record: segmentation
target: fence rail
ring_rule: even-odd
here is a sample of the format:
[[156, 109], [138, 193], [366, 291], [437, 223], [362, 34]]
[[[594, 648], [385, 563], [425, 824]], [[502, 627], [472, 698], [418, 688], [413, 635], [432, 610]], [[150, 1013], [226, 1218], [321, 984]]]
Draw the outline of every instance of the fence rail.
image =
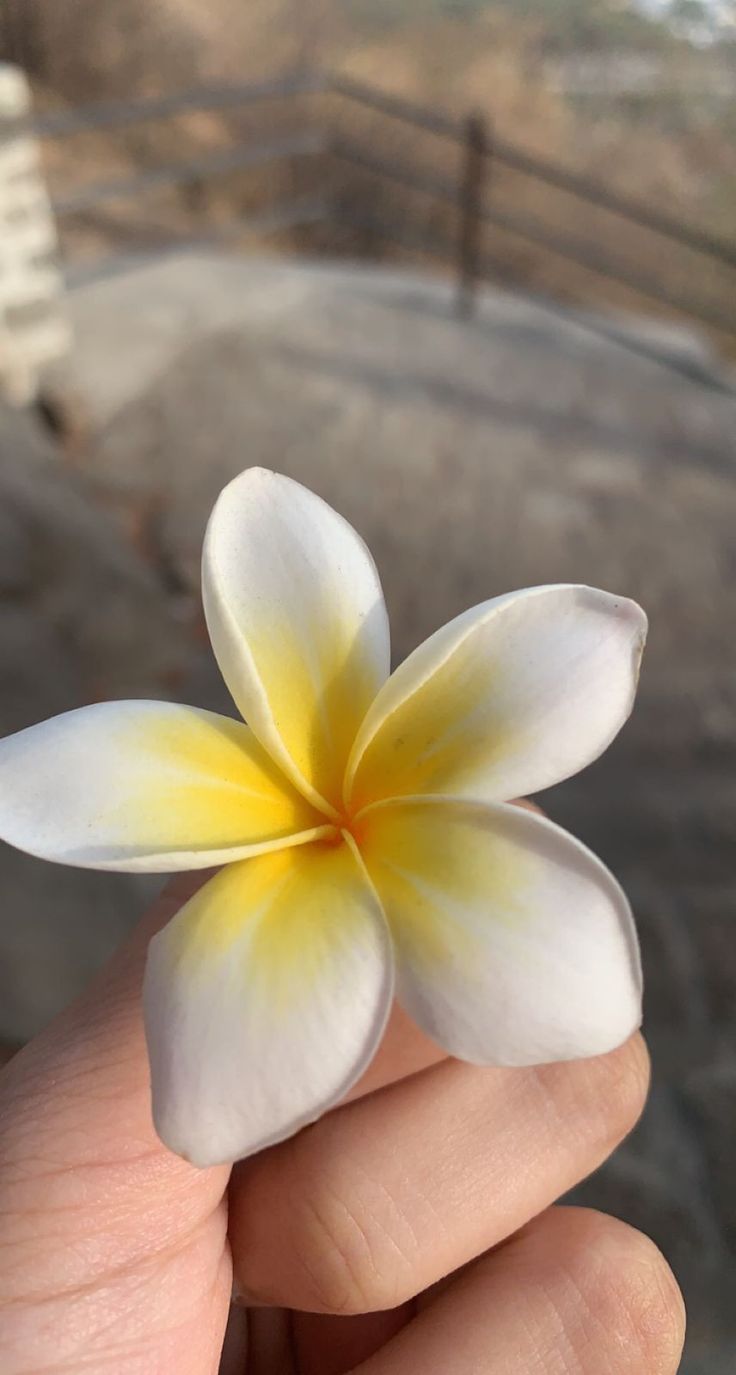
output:
[[[508, 203], [505, 180], [499, 185], [493, 169], [506, 168], [538, 186], [549, 187], [630, 224], [635, 230], [699, 255], [701, 260], [727, 273], [736, 268], [736, 243], [687, 223], [498, 136], [479, 113], [460, 119], [337, 73], [302, 71], [261, 82], [202, 86], [134, 102], [110, 101], [35, 116], [30, 127], [42, 141], [56, 141], [94, 130], [117, 131], [195, 111], [228, 112], [306, 97], [325, 99], [333, 116], [317, 116], [311, 124], [259, 142], [237, 141], [202, 156], [146, 168], [134, 175], [89, 183], [55, 196], [55, 213], [66, 218], [114, 200], [135, 200], [160, 188], [220, 178], [247, 168], [292, 159], [323, 158], [337, 169], [335, 175], [316, 168], [317, 194], [259, 209], [247, 218], [239, 216], [188, 242], [205, 243], [246, 232], [249, 227], [322, 222], [344, 227], [361, 219], [346, 206], [339, 170], [349, 167], [403, 191], [422, 195], [449, 212], [454, 229], [451, 235], [424, 234], [402, 213], [392, 232], [385, 216], [362, 216], [363, 225], [383, 225], [377, 236], [431, 253], [455, 269], [459, 312], [470, 315], [479, 283], [499, 277], [498, 256], [484, 251], [484, 225], [538, 248], [724, 335], [736, 338], [736, 310], [729, 311], [723, 300], [700, 298], [692, 290], [670, 285], [640, 268], [636, 251], [630, 259], [601, 247], [595, 236], [561, 228], [533, 210]], [[383, 136], [371, 129], [371, 142], [345, 133], [342, 115], [335, 116], [335, 101], [341, 109], [361, 109], [443, 140], [458, 151], [454, 177], [384, 152], [391, 139], [390, 124]], [[736, 301], [736, 277], [723, 295]], [[510, 270], [506, 282], [512, 289], [520, 285]], [[171, 242], [180, 248], [181, 237], [173, 234]]]
[[[510, 212], [477, 196], [470, 205], [465, 204], [461, 232], [466, 241], [476, 223], [487, 223], [515, 236], [538, 245], [584, 268], [652, 300], [666, 304], [681, 313], [722, 332], [736, 335], [736, 319], [732, 313], [701, 301], [695, 297], [660, 287], [647, 276], [619, 260], [599, 251], [587, 240], [551, 229], [542, 219], [529, 213]], [[458, 187], [449, 179], [421, 172], [405, 163], [375, 155], [353, 141], [338, 136], [333, 142], [332, 149], [338, 157], [378, 177], [450, 205], [458, 203]], [[476, 132], [471, 136], [471, 147], [476, 156], [486, 155]], [[466, 264], [461, 270], [467, 295], [470, 285]], [[466, 256], [461, 248], [461, 258]]]
[[[304, 196], [281, 204], [277, 203], [265, 210], [250, 214], [246, 217], [234, 217], [221, 224], [212, 225], [203, 233], [197, 236], [185, 235], [179, 240], [170, 241], [167, 247], [183, 252], [196, 252], [250, 236], [262, 237], [292, 229], [329, 223], [333, 212], [329, 200], [319, 196]], [[131, 261], [130, 256], [117, 253], [113, 256], [70, 264], [66, 271], [66, 282], [72, 287], [98, 279], [110, 277], [127, 270]], [[160, 243], [147, 244], [142, 230], [135, 257], [136, 262], [140, 259], [141, 251], [155, 253], [160, 252]]]
[[42, 139], [57, 139], [92, 130], [111, 130], [167, 119], [186, 112], [230, 110], [265, 101], [322, 93], [328, 88], [327, 77], [318, 73], [298, 73], [291, 76], [271, 79], [262, 82], [196, 86], [176, 93], [129, 102], [121, 100], [91, 103], [81, 107], [36, 115], [31, 124], [33, 131]]
[[[716, 258], [730, 266], [736, 266], [736, 244], [677, 219], [620, 192], [613, 192], [599, 181], [571, 171], [560, 164], [527, 151], [518, 145], [495, 135], [486, 152], [486, 156], [516, 171], [568, 193], [694, 250]], [[346, 97], [375, 111], [460, 144], [467, 142], [467, 124], [446, 115], [441, 115], [405, 98], [385, 93], [351, 78], [332, 77], [331, 88]]]
[[52, 203], [56, 214], [61, 216], [89, 209], [98, 204], [111, 200], [129, 199], [165, 186], [178, 185], [215, 178], [248, 168], [295, 157], [313, 156], [324, 152], [327, 145], [322, 134], [309, 132], [297, 132], [288, 137], [256, 145], [234, 146], [192, 160], [182, 161], [155, 168], [132, 177], [93, 183], [67, 195], [54, 198]]

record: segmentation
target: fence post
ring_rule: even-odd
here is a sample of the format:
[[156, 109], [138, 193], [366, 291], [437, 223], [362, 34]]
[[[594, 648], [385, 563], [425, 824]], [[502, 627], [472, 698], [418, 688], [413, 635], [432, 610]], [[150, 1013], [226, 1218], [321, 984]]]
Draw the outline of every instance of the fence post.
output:
[[482, 112], [472, 112], [464, 121], [465, 131], [462, 168], [458, 199], [459, 222], [458, 233], [456, 310], [459, 317], [467, 319], [474, 314], [480, 262], [481, 209], [484, 184], [486, 179], [488, 157], [491, 152], [491, 141], [488, 123]]
[[24, 126], [30, 112], [31, 99], [28, 83], [20, 68], [0, 63], [0, 394], [12, 404], [24, 405], [36, 399], [44, 365], [68, 352], [70, 337], [62, 309], [63, 283], [57, 264], [57, 242], [55, 226], [41, 168], [37, 141]]

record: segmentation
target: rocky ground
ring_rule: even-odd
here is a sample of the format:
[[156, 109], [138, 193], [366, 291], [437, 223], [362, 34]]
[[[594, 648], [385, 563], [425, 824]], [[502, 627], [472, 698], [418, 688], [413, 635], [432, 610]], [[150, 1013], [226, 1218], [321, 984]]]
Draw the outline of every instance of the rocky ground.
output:
[[[252, 462], [278, 468], [306, 481], [347, 515], [370, 542], [385, 581], [397, 660], [437, 625], [468, 605], [509, 588], [547, 581], [589, 581], [639, 598], [653, 624], [638, 709], [618, 744], [591, 771], [541, 799], [552, 815], [591, 844], [623, 878], [639, 916], [647, 975], [647, 1029], [655, 1064], [654, 1092], [643, 1124], [607, 1168], [577, 1192], [578, 1197], [618, 1212], [654, 1235], [674, 1263], [688, 1296], [692, 1321], [686, 1375], [726, 1375], [736, 1364], [736, 1325], [731, 1297], [736, 1276], [736, 961], [733, 850], [736, 732], [733, 617], [736, 407], [696, 339], [642, 322], [620, 325], [630, 348], [530, 303], [489, 292], [472, 324], [453, 320], [445, 286], [426, 278], [360, 269], [190, 256], [160, 264], [131, 265], [114, 278], [77, 287], [69, 300], [77, 347], [61, 385], [88, 431], [66, 459], [49, 454], [32, 427], [4, 415], [1, 425], [0, 633], [11, 651], [0, 665], [0, 729], [10, 729], [96, 695], [164, 695], [229, 709], [199, 634], [197, 557], [210, 502], [227, 478]], [[65, 999], [134, 918], [144, 897], [138, 880], [57, 872], [4, 852], [0, 880], [8, 897], [3, 936], [2, 1034], [20, 1040]]]
[[[0, 421], [0, 735], [101, 696], [166, 695], [190, 657], [189, 643], [168, 593], [124, 537], [114, 519], [100, 510], [83, 475], [70, 472], [57, 448], [30, 418], [2, 409]], [[48, 867], [5, 847], [0, 847], [0, 886], [3, 914], [0, 929], [0, 1043], [18, 1044], [52, 1016], [103, 959], [128, 928], [141, 900], [141, 879], [117, 874], [107, 884], [103, 875]]]

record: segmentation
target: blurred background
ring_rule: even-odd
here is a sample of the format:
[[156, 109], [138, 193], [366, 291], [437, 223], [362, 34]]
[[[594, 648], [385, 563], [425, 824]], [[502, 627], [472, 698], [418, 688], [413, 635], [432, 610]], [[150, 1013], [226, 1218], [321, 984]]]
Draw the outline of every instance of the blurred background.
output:
[[[437, 626], [473, 602], [535, 582], [586, 581], [641, 600], [653, 623], [637, 711], [619, 741], [588, 773], [541, 797], [547, 811], [596, 849], [626, 884], [640, 923], [647, 979], [646, 1028], [655, 1063], [652, 1099], [635, 1136], [574, 1197], [618, 1214], [654, 1236], [676, 1269], [691, 1311], [685, 1375], [731, 1375], [736, 1366], [736, 940], [734, 928], [736, 451], [736, 4], [721, 0], [261, 0], [116, 0], [5, 0], [0, 15], [0, 532], [0, 734], [101, 697], [168, 697], [230, 712], [207, 646], [199, 602], [199, 551], [206, 515], [221, 485], [248, 464], [265, 464], [304, 480], [345, 514], [367, 539], [383, 574], [398, 660]], [[149, 879], [58, 869], [0, 849], [0, 1042], [8, 1055], [70, 999], [134, 923], [153, 890]]]

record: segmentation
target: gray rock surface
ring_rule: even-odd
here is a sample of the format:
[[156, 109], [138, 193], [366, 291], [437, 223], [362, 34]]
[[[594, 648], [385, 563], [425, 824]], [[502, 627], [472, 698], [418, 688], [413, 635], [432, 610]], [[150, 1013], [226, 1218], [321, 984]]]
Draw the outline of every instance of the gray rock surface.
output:
[[116, 694], [134, 696], [145, 690], [159, 696], [182, 671], [186, 656], [186, 640], [166, 590], [123, 534], [116, 519], [102, 509], [86, 475], [71, 470], [41, 428], [29, 415], [3, 410], [0, 414], [0, 611], [4, 651], [0, 664], [0, 731], [4, 733], [86, 700]]
[[[46, 717], [104, 696], [165, 696], [186, 664], [187, 644], [168, 595], [91, 495], [88, 480], [65, 469], [61, 455], [29, 416], [2, 409], [0, 421], [0, 735], [17, 730]], [[0, 1040], [17, 1044], [55, 1014], [117, 944], [151, 886], [138, 878], [84, 873], [39, 863], [0, 845], [0, 891], [3, 897], [0, 930]]]
[[[736, 959], [733, 856], [736, 748], [733, 530], [736, 526], [736, 401], [717, 389], [715, 368], [696, 338], [682, 331], [614, 322], [631, 347], [602, 338], [584, 322], [568, 323], [535, 304], [488, 291], [476, 321], [464, 326], [452, 318], [445, 285], [419, 276], [313, 264], [191, 256], [139, 268], [77, 289], [70, 300], [77, 340], [72, 384], [91, 416], [94, 439], [83, 462], [101, 500], [143, 535], [151, 573], [174, 599], [196, 598], [201, 535], [210, 505], [224, 481], [247, 465], [260, 463], [298, 476], [343, 511], [369, 541], [384, 579], [398, 658], [438, 625], [468, 605], [510, 588], [548, 581], [586, 581], [637, 597], [653, 620], [638, 709], [620, 740], [593, 769], [541, 799], [552, 815], [592, 845], [624, 880], [639, 916], [647, 978], [647, 1029], [655, 1067], [654, 1092], [643, 1124], [616, 1158], [575, 1196], [626, 1216], [658, 1239], [680, 1275], [692, 1311], [687, 1375], [723, 1375], [735, 1367], [736, 1223], [732, 1163], [736, 1153]], [[195, 653], [177, 696], [228, 711], [227, 697], [204, 651]], [[54, 628], [43, 615], [41, 628], [17, 630], [28, 655], [54, 657]], [[12, 529], [6, 577], [18, 579], [30, 559], [23, 535]], [[66, 697], [77, 691], [74, 665], [64, 686]]]

